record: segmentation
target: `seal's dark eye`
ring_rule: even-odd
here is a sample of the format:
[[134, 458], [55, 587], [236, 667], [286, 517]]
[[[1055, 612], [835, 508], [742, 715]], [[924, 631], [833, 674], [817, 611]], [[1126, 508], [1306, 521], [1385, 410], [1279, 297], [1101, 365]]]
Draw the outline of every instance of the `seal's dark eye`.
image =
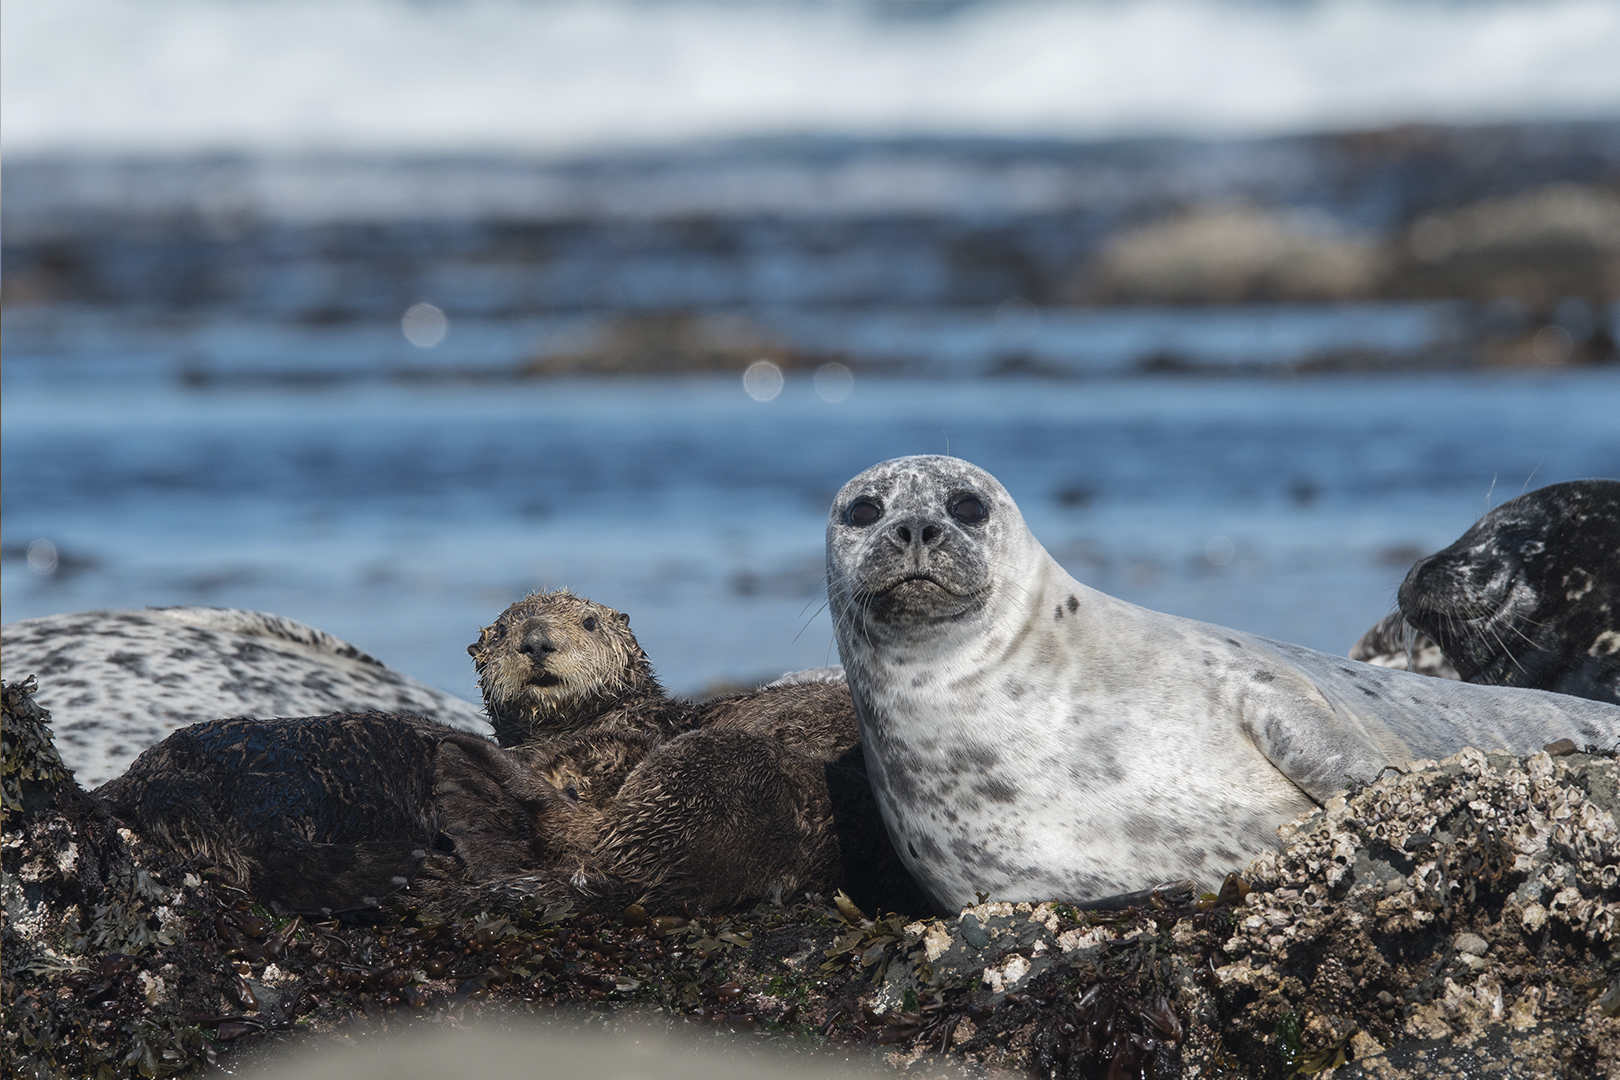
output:
[[565, 796], [572, 800], [577, 802], [579, 799], [579, 791], [575, 785], [571, 784], [565, 787], [564, 792]]
[[853, 503], [847, 511], [847, 519], [852, 526], [863, 527], [868, 526], [876, 522], [882, 516], [882, 508], [875, 501], [868, 499], [860, 499]]
[[582, 625], [585, 630], [594, 632], [597, 627], [597, 619], [593, 616], [587, 616], [583, 621]]
[[983, 522], [988, 516], [987, 511], [983, 504], [977, 497], [969, 495], [957, 500], [950, 508], [951, 515], [964, 524], [977, 524]]

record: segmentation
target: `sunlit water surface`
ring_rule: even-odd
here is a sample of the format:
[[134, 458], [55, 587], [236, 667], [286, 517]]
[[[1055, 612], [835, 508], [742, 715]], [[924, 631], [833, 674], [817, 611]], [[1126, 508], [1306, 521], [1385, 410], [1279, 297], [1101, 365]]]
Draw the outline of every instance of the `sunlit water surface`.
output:
[[[1536, 375], [1239, 379], [1142, 378], [1112, 381], [859, 379], [848, 399], [829, 404], [799, 375], [771, 402], [752, 401], [736, 378], [419, 386], [368, 383], [318, 391], [195, 390], [138, 382], [105, 387], [10, 379], [3, 402], [4, 619], [83, 609], [193, 603], [266, 609], [319, 625], [422, 679], [474, 697], [474, 676], [464, 649], [481, 625], [527, 590], [566, 586], [626, 611], [666, 682], [685, 692], [837, 660], [823, 600], [822, 540], [829, 499], [848, 477], [889, 456], [950, 451], [992, 470], [1013, 493], [1038, 537], [1081, 581], [1137, 603], [1341, 653], [1393, 604], [1394, 589], [1415, 556], [1450, 542], [1487, 508], [1529, 486], [1583, 476], [1620, 476], [1620, 372], [1592, 371]], [[35, 539], [56, 545], [56, 572], [25, 558]]]

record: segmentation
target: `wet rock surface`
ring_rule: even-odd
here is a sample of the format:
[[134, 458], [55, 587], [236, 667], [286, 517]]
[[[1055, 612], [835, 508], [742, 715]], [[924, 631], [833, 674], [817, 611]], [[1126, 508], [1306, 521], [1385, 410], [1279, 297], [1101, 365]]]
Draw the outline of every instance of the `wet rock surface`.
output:
[[1611, 754], [1462, 755], [1380, 778], [1290, 827], [1282, 853], [1256, 861], [1246, 884], [1230, 878], [1218, 896], [1165, 895], [1124, 912], [1083, 911], [1066, 904], [981, 903], [950, 919], [860, 911], [843, 897], [812, 898], [735, 913], [577, 910], [567, 902], [526, 895], [517, 879], [470, 897], [461, 910], [435, 910], [406, 894], [376, 910], [326, 921], [282, 917], [230, 885], [218, 867], [168, 862], [106, 816], [54, 757], [47, 720], [21, 684], [5, 687], [4, 1071], [6, 1076], [168, 1076], [396, 1028], [457, 1027], [572, 1007], [599, 1016], [656, 1016], [672, 1027], [751, 1029], [802, 1045], [870, 1048], [907, 1072], [955, 1062], [983, 1072], [1063, 1077], [1333, 1076], [1620, 1076], [1620, 965], [1612, 950], [1620, 898], [1619, 770]]

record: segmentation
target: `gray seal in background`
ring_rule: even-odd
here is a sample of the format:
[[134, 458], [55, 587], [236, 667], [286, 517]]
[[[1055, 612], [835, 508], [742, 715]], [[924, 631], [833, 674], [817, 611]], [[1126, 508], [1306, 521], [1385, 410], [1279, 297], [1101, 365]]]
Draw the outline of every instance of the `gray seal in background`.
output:
[[1620, 480], [1586, 479], [1550, 485], [1509, 500], [1487, 513], [1450, 546], [1415, 563], [1398, 591], [1401, 614], [1414, 629], [1435, 642], [1465, 682], [1537, 688], [1608, 702], [1620, 702]]
[[98, 610], [22, 620], [0, 626], [0, 656], [7, 681], [38, 675], [37, 702], [51, 712], [57, 748], [82, 785], [89, 789], [120, 775], [142, 751], [192, 723], [234, 716], [269, 718], [374, 710], [419, 715], [461, 730], [487, 734], [492, 729], [479, 706], [396, 671], [339, 638], [296, 620], [251, 610], [186, 606], [135, 610]]
[[1078, 583], [1033, 538], [1009, 492], [987, 472], [959, 458], [920, 455], [879, 464], [845, 484], [831, 508], [827, 536], [829, 595], [839, 649], [855, 703], [871, 782], [897, 852], [938, 907], [955, 911], [983, 892], [998, 900], [1084, 899], [1137, 890], [1178, 877], [1212, 883], [1277, 843], [1276, 828], [1387, 766], [1448, 755], [1468, 746], [1524, 752], [1561, 739], [1612, 746], [1620, 736], [1620, 707], [1531, 690], [1475, 686], [1396, 671], [1130, 605]]

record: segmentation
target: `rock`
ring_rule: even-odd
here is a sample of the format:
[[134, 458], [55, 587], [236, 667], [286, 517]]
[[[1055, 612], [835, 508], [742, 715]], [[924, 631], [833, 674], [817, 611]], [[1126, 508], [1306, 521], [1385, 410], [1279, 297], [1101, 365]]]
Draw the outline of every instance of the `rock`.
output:
[[49, 726], [22, 686], [5, 687], [4, 1048], [7, 1061], [32, 1060], [40, 1073], [179, 1076], [215, 1059], [233, 1066], [296, 1035], [315, 1047], [346, 1033], [464, 1026], [478, 1014], [584, 1009], [597, 1021], [652, 1012], [672, 1023], [781, 1032], [804, 1044], [874, 1047], [901, 1069], [954, 1064], [1074, 1079], [1099, 1075], [1253, 1078], [1472, 1075], [1620, 1079], [1620, 980], [1615, 975], [1615, 916], [1620, 907], [1619, 769], [1612, 757], [1464, 753], [1359, 787], [1285, 830], [1283, 849], [1249, 868], [1251, 886], [1194, 899], [1162, 893], [1127, 911], [1086, 912], [1064, 903], [980, 903], [949, 919], [859, 911], [847, 898], [791, 897], [744, 912], [579, 912], [524, 892], [521, 879], [493, 883], [464, 910], [437, 912], [404, 895], [376, 910], [314, 924], [278, 917], [217, 880], [207, 864], [167, 865], [132, 834], [120, 834], [52, 756]]

